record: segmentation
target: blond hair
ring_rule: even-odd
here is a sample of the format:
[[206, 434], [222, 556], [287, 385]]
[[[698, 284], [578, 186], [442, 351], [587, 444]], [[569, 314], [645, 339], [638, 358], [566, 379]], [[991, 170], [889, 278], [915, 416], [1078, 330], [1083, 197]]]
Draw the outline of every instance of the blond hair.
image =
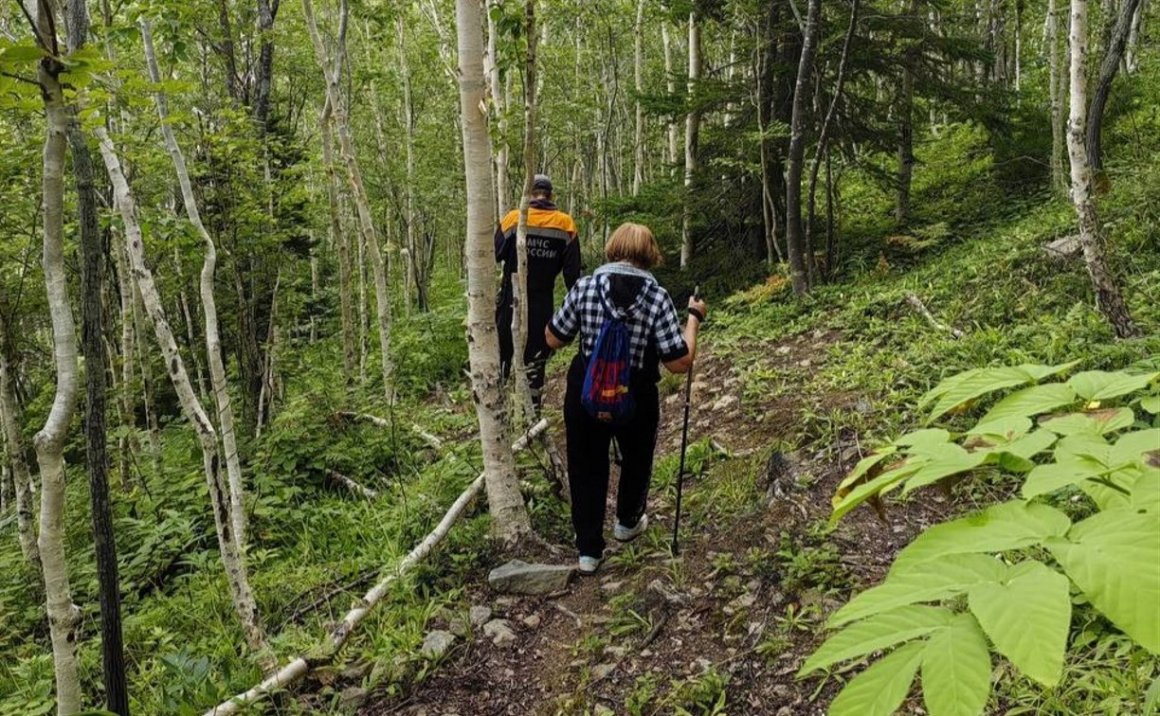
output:
[[608, 261], [613, 262], [626, 261], [641, 269], [650, 269], [663, 263], [663, 255], [651, 230], [642, 224], [627, 222], [621, 225], [613, 232], [605, 246], [605, 256]]

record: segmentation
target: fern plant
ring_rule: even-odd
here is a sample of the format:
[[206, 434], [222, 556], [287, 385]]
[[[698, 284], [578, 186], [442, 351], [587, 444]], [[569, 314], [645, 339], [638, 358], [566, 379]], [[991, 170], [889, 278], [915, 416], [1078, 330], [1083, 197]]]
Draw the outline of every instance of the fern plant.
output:
[[[1143, 649], [1160, 655], [1160, 426], [1160, 372], [1081, 372], [1064, 381], [1057, 379], [1075, 364], [1055, 366], [1029, 365], [971, 370], [945, 380], [922, 398], [920, 406], [929, 406], [927, 425], [950, 413], [975, 409], [980, 399], [999, 390], [1018, 388], [992, 405], [973, 427], [961, 433], [930, 426], [902, 436], [863, 459], [837, 489], [831, 521], [835, 522], [857, 506], [897, 490], [903, 494], [989, 464], [1022, 480], [1019, 498], [928, 529], [898, 554], [883, 583], [856, 596], [829, 619], [828, 626], [839, 629], [802, 666], [799, 677], [887, 650], [887, 654], [850, 681], [831, 704], [830, 716], [893, 714], [907, 696], [919, 671], [924, 702], [931, 716], [974, 716], [982, 713], [990, 696], [993, 651], [1030, 679], [1050, 688], [1061, 680], [1074, 603], [1088, 602]], [[1052, 504], [1055, 497], [1076, 492], [1088, 503], [1087, 517], [1075, 521]]]

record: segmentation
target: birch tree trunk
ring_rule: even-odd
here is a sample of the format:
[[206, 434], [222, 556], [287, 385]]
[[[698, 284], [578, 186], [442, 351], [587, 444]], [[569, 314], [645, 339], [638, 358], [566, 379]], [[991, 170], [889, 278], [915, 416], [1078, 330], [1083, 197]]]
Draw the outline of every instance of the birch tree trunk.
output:
[[694, 239], [691, 232], [692, 213], [691, 202], [691, 192], [697, 165], [701, 112], [698, 106], [699, 101], [697, 97], [702, 67], [701, 43], [701, 31], [696, 11], [689, 14], [688, 27], [688, 87], [687, 94], [690, 105], [686, 117], [685, 158], [685, 169], [684, 176], [685, 196], [682, 223], [682, 236], [680, 269], [686, 269], [695, 252]]
[[118, 467], [121, 490], [129, 491], [133, 484], [132, 468], [137, 448], [135, 424], [134, 375], [133, 370], [136, 338], [134, 314], [134, 304], [135, 298], [124, 251], [120, 245], [114, 244], [109, 251], [113, 258], [117, 282], [121, 324], [120, 354], [119, 421], [124, 431], [118, 440]]
[[352, 278], [353, 271], [350, 242], [341, 224], [341, 209], [339, 201], [339, 183], [333, 150], [333, 137], [330, 122], [324, 118], [319, 124], [324, 162], [327, 176], [327, 192], [330, 215], [330, 226], [331, 242], [337, 249], [339, 267], [339, 281], [344, 367], [344, 376], [348, 386], [353, 385], [358, 359], [355, 342], [356, 338], [354, 323], [354, 316]]
[[801, 200], [802, 180], [805, 146], [805, 136], [809, 103], [809, 79], [813, 71], [816, 48], [816, 32], [821, 0], [809, 0], [792, 106], [791, 134], [787, 158], [786, 181], [786, 243], [790, 266], [790, 276], [794, 292], [798, 295], [804, 295], [810, 291], [806, 261], [813, 258], [805, 256]]
[[487, 6], [488, 10], [487, 25], [488, 33], [486, 70], [489, 81], [491, 98], [497, 123], [498, 143], [495, 161], [496, 187], [498, 216], [502, 218], [508, 213], [510, 205], [510, 193], [508, 168], [509, 160], [509, 146], [507, 138], [506, 94], [502, 85], [498, 57], [498, 29], [495, 21], [491, 14], [491, 9], [500, 7], [502, 0], [488, 0]]
[[1061, 69], [1059, 27], [1059, 11], [1056, 4], [1057, 0], [1048, 0], [1045, 38], [1048, 45], [1049, 85], [1052, 140], [1051, 158], [1052, 186], [1060, 193], [1066, 192], [1067, 182], [1063, 167], [1064, 145], [1063, 92], [1064, 87], [1061, 83]]
[[1125, 53], [1124, 68], [1127, 75], [1135, 74], [1139, 68], [1139, 61], [1138, 52], [1143, 23], [1146, 13], [1148, 0], [1140, 0], [1131, 24]]
[[221, 556], [235, 610], [238, 615], [247, 642], [251, 649], [258, 650], [265, 646], [265, 639], [253, 594], [249, 584], [246, 563], [235, 536], [230, 511], [228, 487], [221, 473], [221, 463], [217, 432], [194, 389], [163, 306], [152, 272], [145, 260], [142, 234], [135, 203], [111, 139], [103, 128], [97, 128], [96, 132], [105, 166], [114, 190], [114, 202], [124, 224], [125, 246], [134, 278], [183, 412], [195, 430], [198, 436]]
[[376, 298], [384, 398], [389, 405], [394, 402], [394, 368], [390, 345], [391, 335], [391, 310], [387, 278], [389, 270], [381, 251], [368, 197], [355, 151], [346, 108], [342, 101], [340, 89], [341, 69], [346, 50], [346, 33], [349, 16], [349, 8], [346, 0], [340, 2], [339, 28], [333, 52], [334, 57], [331, 61], [316, 22], [311, 0], [302, 0], [304, 15], [318, 63], [322, 71], [326, 89], [326, 107], [323, 113], [324, 117], [332, 117], [339, 140], [339, 149], [345, 163], [348, 182], [355, 205], [361, 235], [371, 260]]
[[[212, 392], [216, 403], [220, 426], [220, 434], [228, 477], [229, 510], [232, 532], [239, 554], [244, 555], [246, 543], [246, 521], [242, 473], [235, 432], [234, 417], [223, 360], [214, 286], [217, 258], [217, 251], [215, 243], [202, 221], [183, 154], [168, 119], [168, 101], [164, 92], [156, 88], [154, 95], [166, 147], [175, 168], [187, 217], [205, 245], [206, 252], [200, 277], [199, 287], [204, 319], [205, 343]], [[140, 24], [147, 65], [151, 79], [155, 85], [160, 86], [161, 78], [152, 39], [150, 22], [143, 19]]]
[[1070, 0], [1071, 18], [1069, 41], [1071, 54], [1070, 71], [1070, 118], [1067, 138], [1071, 171], [1071, 197], [1078, 213], [1079, 237], [1088, 271], [1092, 281], [1098, 307], [1110, 323], [1119, 339], [1138, 335], [1138, 331], [1113, 276], [1106, 264], [1097, 209], [1092, 191], [1092, 169], [1088, 162], [1088, 149], [1085, 145], [1085, 124], [1088, 110], [1085, 66], [1088, 53], [1088, 0]]
[[[677, 92], [673, 63], [672, 39], [670, 33], [667, 20], [662, 20], [661, 26], [667, 92], [670, 96], [674, 96]], [[670, 121], [667, 125], [667, 147], [666, 162], [671, 166], [671, 171], [675, 173], [678, 159], [677, 150], [679, 130], [675, 121]]]
[[56, 389], [49, 415], [34, 441], [41, 479], [40, 519], [38, 545], [42, 564], [56, 687], [57, 714], [67, 716], [80, 711], [82, 698], [76, 653], [81, 617], [80, 609], [73, 603], [65, 550], [65, 518], [66, 480], [63, 450], [75, 409], [79, 383], [76, 329], [70, 305], [64, 256], [65, 164], [70, 113], [65, 103], [59, 76], [66, 68], [55, 56], [59, 52], [55, 21], [49, 3], [39, 2], [36, 28], [43, 47], [51, 48], [52, 54], [41, 59], [38, 66], [38, 79], [46, 114], [46, 131], [42, 163], [43, 269], [52, 328], [53, 355], [56, 374]]
[[0, 315], [0, 426], [3, 430], [6, 451], [12, 476], [17, 523], [18, 538], [23, 556], [38, 576], [42, 574], [35, 517], [37, 506], [32, 487], [32, 477], [26, 458], [26, 448], [21, 430], [21, 412], [15, 396], [13, 366], [9, 356], [10, 335]]
[[527, 50], [525, 66], [525, 126], [523, 151], [524, 169], [524, 182], [519, 209], [516, 238], [517, 267], [513, 277], [513, 295], [512, 328], [513, 344], [512, 369], [515, 379], [517, 409], [514, 425], [521, 426], [532, 421], [536, 411], [525, 358], [525, 351], [528, 341], [528, 290], [527, 286], [528, 256], [527, 234], [531, 195], [536, 167], [536, 53], [539, 36], [536, 30], [535, 0], [527, 0], [525, 7], [525, 36], [527, 40]]
[[415, 205], [415, 121], [412, 97], [411, 73], [406, 51], [403, 17], [399, 16], [397, 26], [398, 50], [403, 92], [403, 116], [406, 151], [406, 180], [405, 197], [406, 245], [413, 273], [413, 285], [407, 287], [407, 293], [414, 289], [418, 310], [425, 313], [428, 309], [427, 285], [428, 279], [424, 258], [426, 254], [418, 244], [415, 227], [416, 222]]
[[644, 177], [644, 120], [643, 109], [640, 99], [643, 89], [643, 32], [644, 0], [638, 0], [637, 4], [634, 31], [634, 88], [636, 93], [635, 104], [634, 157], [632, 193], [634, 197], [639, 195]]
[[459, 82], [468, 209], [465, 256], [468, 270], [468, 336], [471, 378], [479, 423], [488, 501], [493, 521], [493, 535], [510, 544], [531, 531], [530, 521], [520, 491], [510, 444], [500, 377], [498, 336], [494, 320], [495, 281], [493, 235], [495, 225], [489, 137], [486, 124], [485, 83], [482, 64], [482, 27], [478, 0], [456, 0], [459, 61]]

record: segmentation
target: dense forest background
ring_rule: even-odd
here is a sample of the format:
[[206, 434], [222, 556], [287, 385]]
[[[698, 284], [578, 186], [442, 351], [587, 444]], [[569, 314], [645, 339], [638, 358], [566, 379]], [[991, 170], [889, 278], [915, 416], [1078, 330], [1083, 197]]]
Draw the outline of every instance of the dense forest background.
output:
[[[921, 423], [918, 397], [961, 370], [1077, 361], [1066, 370], [1128, 371], [1147, 380], [1098, 400], [1080, 389], [1047, 410], [1131, 407], [1127, 428], [1155, 438], [1160, 312], [1160, 62], [1151, 0], [682, 0], [156, 1], [13, 0], [0, 5], [0, 415], [4, 434], [0, 497], [0, 713], [205, 713], [290, 663], [301, 682], [252, 712], [393, 713], [439, 695], [438, 669], [470, 671], [463, 657], [422, 648], [430, 627], [480, 601], [481, 576], [503, 557], [570, 542], [567, 508], [550, 476], [560, 397], [548, 394], [548, 436], [508, 449], [534, 426], [479, 338], [494, 301], [490, 227], [526, 195], [528, 168], [552, 176], [559, 206], [577, 219], [587, 269], [601, 264], [603, 240], [623, 220], [652, 226], [667, 256], [656, 275], [679, 303], [699, 284], [713, 311], [698, 379], [694, 461], [702, 472], [689, 506], [694, 541], [683, 568], [657, 572], [678, 586], [731, 578], [694, 631], [713, 645], [744, 631], [736, 599], [776, 585], [784, 600], [755, 598], [742, 607], [765, 625], [741, 651], [690, 672], [592, 674], [620, 639], [657, 640], [664, 621], [639, 622], [647, 579], [610, 599], [606, 621], [567, 636], [567, 676], [538, 702], [551, 713], [739, 713], [823, 713], [841, 683], [792, 678], [825, 634], [824, 619], [856, 590], [877, 583], [900, 546], [928, 525], [1012, 497], [995, 465], [929, 499], [919, 492], [872, 520], [827, 525], [836, 486], [872, 448]], [[1147, 550], [1133, 607], [1145, 626], [1076, 597], [1062, 679], [1029, 678], [999, 660], [978, 709], [926, 702], [930, 713], [1140, 713], [1160, 695], [1150, 596], [1159, 596]], [[405, 557], [481, 472], [492, 513], [464, 500], [465, 517], [425, 561]], [[497, 674], [492, 704], [520, 704], [515, 682], [556, 677], [527, 660], [479, 661]], [[796, 465], [797, 517], [773, 512], [766, 483], [784, 454]], [[661, 537], [620, 559], [618, 569], [642, 569], [666, 548]], [[834, 701], [834, 713], [889, 713], [908, 696], [909, 680], [893, 707]], [[662, 458], [654, 488], [666, 506], [677, 466]], [[978, 393], [953, 406], [952, 421], [979, 417]], [[373, 585], [376, 609], [341, 627]], [[1160, 546], [1150, 502], [1143, 549]], [[733, 527], [761, 523], [767, 536]], [[1051, 497], [1065, 507], [1079, 492]]]

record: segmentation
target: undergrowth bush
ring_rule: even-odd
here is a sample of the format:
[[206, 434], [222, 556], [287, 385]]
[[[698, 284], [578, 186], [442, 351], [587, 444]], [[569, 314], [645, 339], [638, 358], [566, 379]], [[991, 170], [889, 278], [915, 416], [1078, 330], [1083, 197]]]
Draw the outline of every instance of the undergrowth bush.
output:
[[[1002, 656], [1015, 671], [1050, 690], [1062, 682], [1072, 624], [1097, 614], [1142, 650], [1160, 655], [1160, 374], [1154, 358], [1126, 371], [1082, 371], [1065, 380], [1053, 380], [1075, 365], [978, 368], [947, 378], [919, 401], [928, 411], [927, 425], [951, 413], [954, 430], [927, 426], [898, 438], [864, 458], [838, 488], [831, 521], [838, 521], [854, 507], [898, 490], [902, 495], [988, 465], [1012, 476], [1019, 496], [978, 513], [931, 527], [898, 554], [883, 584], [859, 594], [831, 617], [828, 625], [839, 629], [802, 666], [799, 676], [894, 649], [849, 682], [830, 707], [830, 716], [890, 714], [904, 701], [919, 670], [925, 704], [931, 716], [966, 716], [983, 713], [992, 692], [992, 650]], [[975, 421], [962, 416], [978, 412], [980, 399], [995, 391], [1015, 388]]]

